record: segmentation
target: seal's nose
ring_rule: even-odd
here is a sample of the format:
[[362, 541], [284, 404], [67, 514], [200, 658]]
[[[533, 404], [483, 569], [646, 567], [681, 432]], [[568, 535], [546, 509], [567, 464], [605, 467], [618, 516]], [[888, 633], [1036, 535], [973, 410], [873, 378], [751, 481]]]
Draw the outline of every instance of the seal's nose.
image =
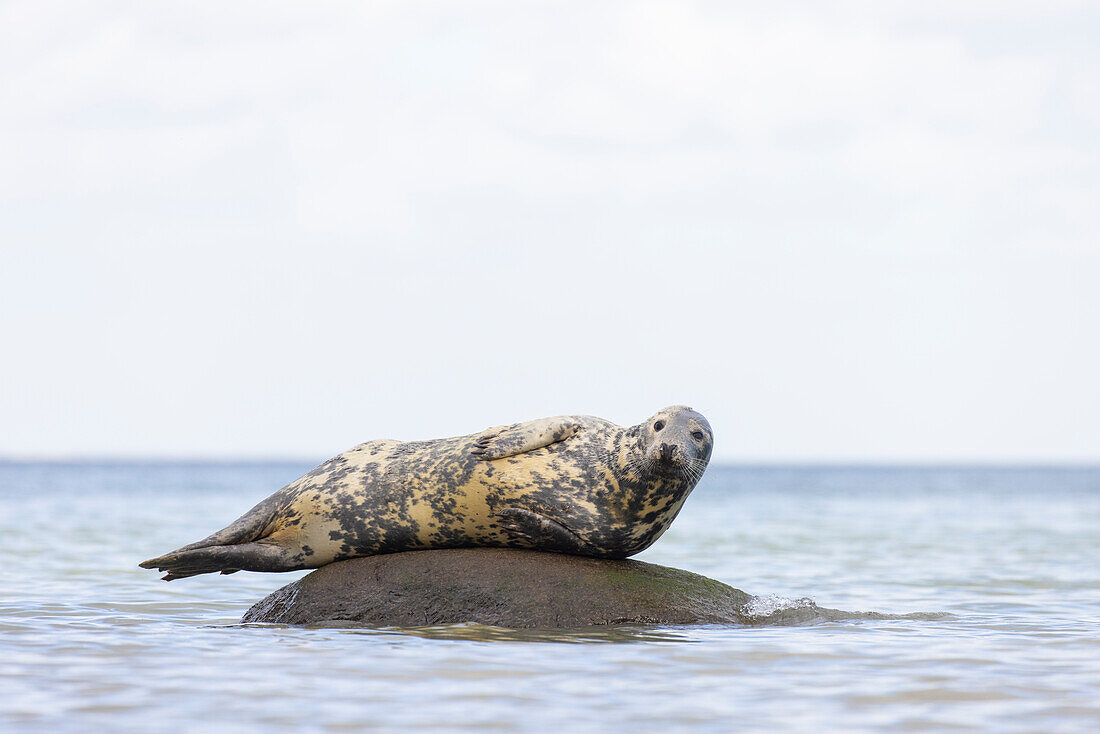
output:
[[675, 444], [670, 446], [668, 443], [660, 443], [660, 458], [666, 461], [675, 457], [678, 448]]

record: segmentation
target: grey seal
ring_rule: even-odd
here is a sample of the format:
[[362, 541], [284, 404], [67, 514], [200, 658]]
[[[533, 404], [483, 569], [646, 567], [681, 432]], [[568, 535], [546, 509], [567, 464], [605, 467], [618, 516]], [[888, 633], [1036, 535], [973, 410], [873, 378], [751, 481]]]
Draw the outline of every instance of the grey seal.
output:
[[358, 445], [328, 461], [268, 497], [230, 525], [204, 539], [139, 565], [166, 571], [165, 580], [216, 572], [287, 571], [319, 567], [342, 559], [411, 550], [468, 547], [512, 547], [611, 559], [622, 559], [649, 547], [669, 526], [707, 467], [713, 448], [713, 431], [704, 416], [688, 407], [672, 405], [635, 426], [623, 427], [594, 416], [562, 416], [491, 428], [461, 437], [411, 442], [376, 440]]

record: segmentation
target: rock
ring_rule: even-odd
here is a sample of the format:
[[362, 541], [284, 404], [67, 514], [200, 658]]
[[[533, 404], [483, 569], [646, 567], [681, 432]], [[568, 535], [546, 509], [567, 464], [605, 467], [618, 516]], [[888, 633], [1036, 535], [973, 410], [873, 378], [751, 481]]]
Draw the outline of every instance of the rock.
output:
[[443, 625], [468, 622], [511, 628], [572, 628], [593, 625], [642, 624], [682, 625], [752, 623], [742, 610], [751, 598], [748, 594], [711, 579], [690, 572], [632, 560], [615, 561], [511, 549], [479, 548], [406, 552], [352, 559], [327, 565], [267, 596], [248, 610], [241, 621], [305, 625], [332, 624], [371, 627]]

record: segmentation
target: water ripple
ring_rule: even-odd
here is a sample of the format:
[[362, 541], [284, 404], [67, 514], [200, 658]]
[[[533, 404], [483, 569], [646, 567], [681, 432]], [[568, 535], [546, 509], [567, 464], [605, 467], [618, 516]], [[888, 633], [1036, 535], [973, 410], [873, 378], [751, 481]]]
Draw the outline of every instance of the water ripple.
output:
[[303, 574], [247, 574], [163, 584], [134, 565], [143, 558], [206, 534], [308, 467], [254, 465], [0, 465], [0, 529], [6, 563], [0, 579], [0, 729], [24, 732], [205, 730], [213, 720], [223, 732], [380, 729], [420, 731], [673, 730], [877, 730], [1092, 731], [1100, 726], [1100, 474], [1097, 470], [722, 469], [709, 472], [673, 527], [642, 559], [686, 568], [761, 594], [749, 602], [754, 624], [736, 627], [629, 627], [520, 631], [477, 625], [373, 629], [239, 624], [240, 615], [256, 600]]

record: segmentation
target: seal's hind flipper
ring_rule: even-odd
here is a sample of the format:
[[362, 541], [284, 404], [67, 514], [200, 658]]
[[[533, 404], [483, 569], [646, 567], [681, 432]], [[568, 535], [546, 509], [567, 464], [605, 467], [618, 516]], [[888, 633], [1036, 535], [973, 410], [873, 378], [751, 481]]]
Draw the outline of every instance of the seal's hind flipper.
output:
[[168, 572], [162, 579], [168, 581], [202, 574], [219, 572], [225, 574], [233, 573], [240, 570], [263, 571], [290, 571], [303, 566], [293, 564], [291, 554], [281, 547], [267, 543], [247, 543], [239, 545], [217, 546], [176, 552], [142, 562], [139, 566]]
[[[157, 568], [170, 572], [164, 579], [169, 580], [205, 573], [221, 572], [228, 573], [248, 567], [234, 567], [227, 565], [184, 573], [176, 573], [164, 564], [179, 562], [183, 559], [196, 559], [203, 556], [188, 555], [197, 551], [253, 546], [269, 532], [273, 516], [282, 503], [280, 493], [276, 493], [257, 505], [228, 526], [199, 541], [181, 547], [162, 556], [142, 562], [138, 565], [143, 568]], [[273, 547], [267, 543], [263, 547]]]
[[256, 541], [266, 536], [271, 530], [271, 521], [275, 514], [282, 506], [284, 502], [279, 491], [255, 506], [228, 526], [199, 541], [178, 548], [164, 557], [196, 549], [214, 546], [228, 546]]
[[538, 513], [519, 508], [508, 507], [492, 515], [500, 520], [500, 525], [510, 538], [525, 547], [532, 547], [541, 550], [580, 555], [592, 555], [592, 549], [577, 535], [559, 522]]
[[584, 425], [581, 418], [577, 416], [561, 416], [536, 420], [494, 429], [488, 429], [475, 439], [475, 445], [471, 452], [474, 456], [487, 461], [509, 457], [538, 449], [568, 439], [583, 429]]

